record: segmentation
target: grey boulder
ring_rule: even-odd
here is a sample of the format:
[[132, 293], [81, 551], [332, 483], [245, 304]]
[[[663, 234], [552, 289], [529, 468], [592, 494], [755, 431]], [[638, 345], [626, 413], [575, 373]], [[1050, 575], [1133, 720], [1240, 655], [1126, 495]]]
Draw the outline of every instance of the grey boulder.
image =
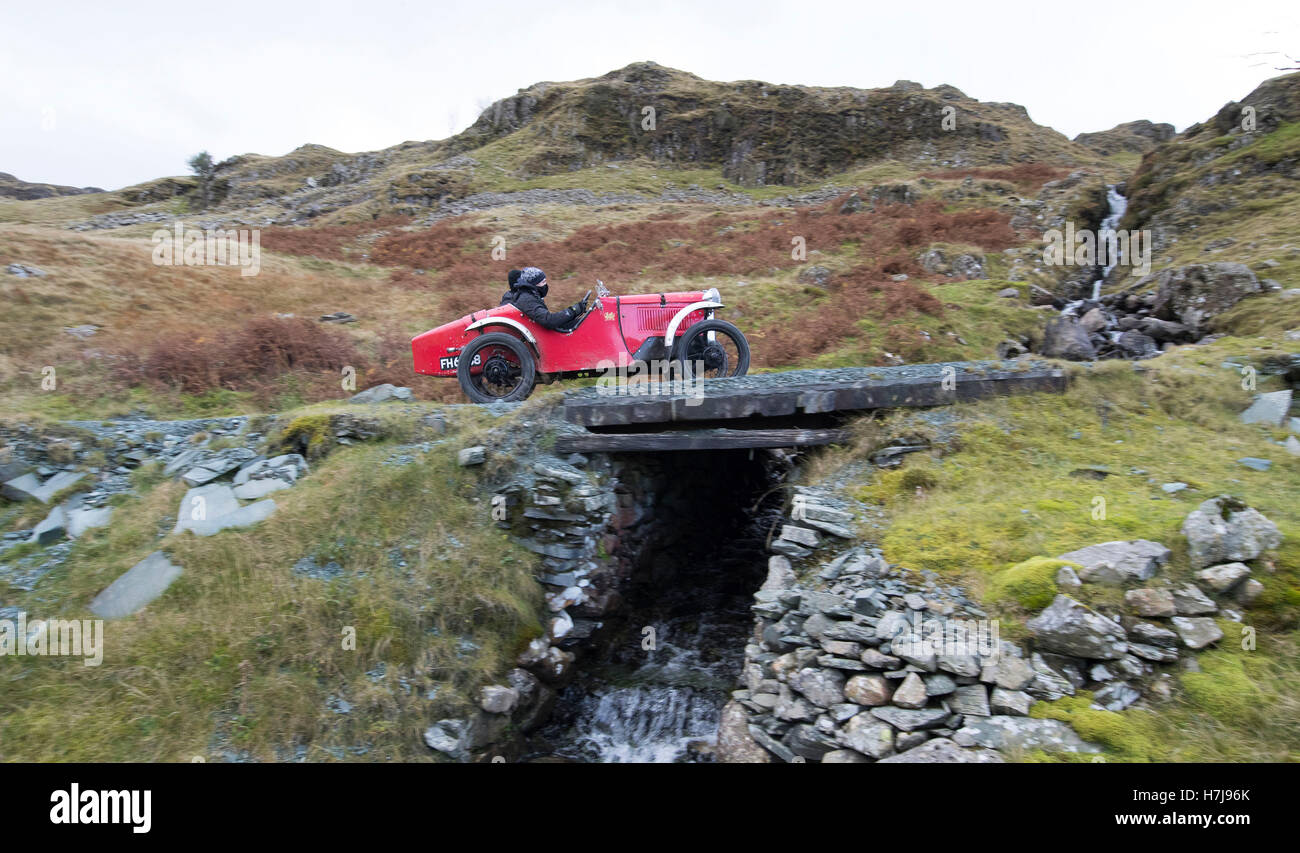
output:
[[1091, 753], [1100, 752], [1100, 747], [1083, 741], [1068, 725], [1060, 721], [1004, 715], [969, 719], [958, 733], [975, 744], [993, 749], [1042, 750], [1050, 752], [1068, 752]]
[[1221, 495], [1204, 502], [1186, 517], [1181, 529], [1188, 541], [1190, 561], [1194, 570], [1221, 563], [1250, 560], [1267, 550], [1278, 547], [1283, 539], [1276, 525], [1261, 513], [1230, 497]]
[[1046, 651], [1098, 660], [1119, 659], [1127, 652], [1126, 632], [1120, 625], [1096, 613], [1068, 596], [1058, 594], [1051, 605], [1025, 625], [1035, 638], [1037, 646]]
[[411, 388], [401, 387], [386, 383], [363, 390], [350, 398], [349, 402], [357, 404], [368, 404], [398, 401], [409, 401], [413, 398]]
[[954, 741], [946, 738], [933, 738], [920, 745], [901, 753], [881, 759], [879, 763], [1001, 763], [1005, 761], [997, 752], [987, 749], [967, 749], [957, 745]]
[[1198, 650], [1210, 645], [1223, 638], [1224, 634], [1212, 618], [1206, 617], [1175, 617], [1171, 621], [1175, 630], [1188, 648]]
[[1167, 562], [1171, 552], [1162, 544], [1148, 540], [1133, 540], [1100, 543], [1060, 555], [1058, 559], [1079, 564], [1082, 568], [1077, 572], [1082, 582], [1120, 585], [1129, 581], [1143, 581], [1155, 575], [1160, 566]]

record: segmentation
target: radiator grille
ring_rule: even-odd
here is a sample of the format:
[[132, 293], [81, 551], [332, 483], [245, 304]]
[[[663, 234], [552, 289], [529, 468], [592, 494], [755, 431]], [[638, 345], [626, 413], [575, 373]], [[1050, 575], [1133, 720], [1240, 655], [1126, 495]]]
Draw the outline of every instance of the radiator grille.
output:
[[642, 307], [637, 310], [637, 321], [641, 329], [660, 331], [665, 330], [675, 313], [676, 309], [665, 307]]
[[[670, 307], [643, 307], [636, 309], [635, 319], [640, 330], [660, 333], [664, 333], [681, 306]], [[688, 314], [679, 326], [679, 332], [689, 326], [703, 319], [705, 315], [703, 310], [698, 310]]]

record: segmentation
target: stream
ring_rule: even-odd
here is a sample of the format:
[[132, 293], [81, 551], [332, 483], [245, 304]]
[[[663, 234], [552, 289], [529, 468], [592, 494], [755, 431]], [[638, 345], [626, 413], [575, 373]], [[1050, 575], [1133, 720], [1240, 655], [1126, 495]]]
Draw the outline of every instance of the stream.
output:
[[[781, 509], [781, 494], [773, 491], [755, 512], [748, 512], [755, 497], [741, 494], [728, 500], [714, 500], [713, 514], [682, 521], [689, 528], [676, 543], [654, 551], [651, 567], [630, 581], [625, 592], [625, 607], [598, 654], [579, 663], [581, 674], [561, 692], [551, 720], [530, 738], [531, 760], [607, 763], [671, 763], [710, 762], [722, 708], [737, 685], [746, 639], [753, 627], [752, 596], [767, 572], [766, 538]], [[645, 628], [653, 628], [653, 649], [642, 648], [650, 643]]]
[[[1112, 184], [1107, 186], [1108, 213], [1099, 225], [1098, 232], [1099, 237], [1109, 232], [1115, 231], [1126, 212], [1128, 202], [1125, 196], [1118, 191], [1117, 186]], [[1101, 288], [1109, 274], [1119, 261], [1118, 257], [1109, 256], [1101, 274], [1093, 284], [1092, 301], [1100, 300]]]

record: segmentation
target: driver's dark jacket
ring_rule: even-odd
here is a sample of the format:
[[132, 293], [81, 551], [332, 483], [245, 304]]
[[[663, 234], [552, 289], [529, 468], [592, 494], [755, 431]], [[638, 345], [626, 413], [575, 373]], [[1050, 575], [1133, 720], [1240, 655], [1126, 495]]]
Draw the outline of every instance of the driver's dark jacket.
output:
[[550, 312], [536, 288], [530, 285], [517, 285], [502, 297], [501, 305], [511, 304], [536, 324], [544, 328], [554, 330], [569, 325], [577, 316], [576, 307], [570, 307], [557, 312]]

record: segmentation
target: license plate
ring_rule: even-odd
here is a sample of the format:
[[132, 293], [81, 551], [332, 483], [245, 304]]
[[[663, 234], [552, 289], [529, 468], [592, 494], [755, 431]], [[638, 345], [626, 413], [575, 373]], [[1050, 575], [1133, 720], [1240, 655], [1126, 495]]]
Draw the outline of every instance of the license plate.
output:
[[[456, 370], [458, 366], [459, 356], [454, 356], [450, 357], [444, 357], [440, 359], [440, 370], [447, 371]], [[471, 363], [472, 367], [481, 364], [481, 354], [476, 354]]]

